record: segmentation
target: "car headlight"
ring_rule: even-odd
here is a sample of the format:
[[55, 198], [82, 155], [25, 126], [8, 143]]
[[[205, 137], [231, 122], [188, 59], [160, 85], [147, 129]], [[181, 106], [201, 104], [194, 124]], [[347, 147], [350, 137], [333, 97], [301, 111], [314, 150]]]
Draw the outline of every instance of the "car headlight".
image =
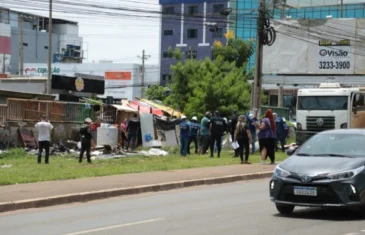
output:
[[277, 177], [281, 178], [285, 178], [291, 175], [292, 174], [288, 171], [284, 170], [278, 166], [277, 166], [274, 171], [274, 175]]
[[332, 180], [336, 181], [337, 180], [345, 180], [350, 179], [354, 177], [364, 170], [365, 168], [365, 166], [361, 166], [361, 167], [351, 170], [340, 172], [328, 174], [328, 177]]

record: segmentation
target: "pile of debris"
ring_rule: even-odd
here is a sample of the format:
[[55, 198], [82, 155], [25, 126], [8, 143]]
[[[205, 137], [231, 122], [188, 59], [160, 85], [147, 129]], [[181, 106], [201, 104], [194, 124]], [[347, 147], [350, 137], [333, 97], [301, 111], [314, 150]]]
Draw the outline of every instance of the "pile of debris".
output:
[[[103, 146], [98, 146], [92, 149], [91, 155], [93, 159], [110, 159], [121, 158], [139, 155], [150, 156], [167, 156], [168, 152], [160, 149], [152, 148], [148, 151], [132, 152], [128, 152], [122, 149], [119, 145], [114, 147], [114, 148], [110, 145], [105, 145]], [[73, 140], [68, 140], [65, 144], [61, 142], [55, 143], [50, 149], [50, 155], [57, 156], [72, 156], [76, 158], [79, 157], [80, 152], [81, 148], [81, 142], [71, 141]], [[31, 149], [26, 147], [26, 151], [30, 154], [36, 155], [38, 153], [38, 149], [35, 148]]]

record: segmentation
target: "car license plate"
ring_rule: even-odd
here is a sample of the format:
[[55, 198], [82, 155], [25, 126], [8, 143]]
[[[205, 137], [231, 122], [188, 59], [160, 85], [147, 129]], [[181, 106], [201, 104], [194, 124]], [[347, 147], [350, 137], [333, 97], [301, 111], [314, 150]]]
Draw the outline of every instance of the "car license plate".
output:
[[317, 196], [317, 188], [315, 187], [306, 187], [294, 186], [294, 195], [303, 196]]

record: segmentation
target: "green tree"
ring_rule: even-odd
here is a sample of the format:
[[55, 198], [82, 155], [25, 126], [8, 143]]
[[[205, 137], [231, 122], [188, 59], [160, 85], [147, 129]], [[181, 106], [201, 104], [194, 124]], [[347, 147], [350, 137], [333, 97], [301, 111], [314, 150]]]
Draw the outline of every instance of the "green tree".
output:
[[242, 68], [254, 51], [255, 50], [254, 45], [252, 41], [248, 42], [245, 41], [241, 39], [234, 39], [236, 38], [231, 39], [227, 37], [227, 45], [225, 46], [218, 42], [214, 43], [213, 48], [212, 54], [214, 59], [220, 56], [226, 61], [231, 62], [235, 62], [237, 68]]
[[207, 58], [201, 61], [193, 59], [189, 59], [183, 60], [183, 53], [178, 49], [173, 50], [169, 48], [170, 55], [177, 60], [176, 65], [171, 66], [172, 72], [171, 94], [165, 99], [165, 103], [189, 116], [187, 117], [198, 116], [200, 119], [206, 111], [210, 111], [219, 110], [223, 115], [228, 116], [233, 109], [243, 112], [249, 110], [251, 94], [251, 85], [247, 82], [246, 67], [248, 59], [252, 53], [252, 45], [239, 39], [230, 38], [226, 46], [216, 42], [213, 49], [214, 53], [214, 60]]
[[147, 99], [152, 100], [156, 100], [163, 101], [166, 97], [166, 92], [167, 92], [166, 88], [158, 85], [153, 85], [155, 86], [150, 86], [147, 91]]

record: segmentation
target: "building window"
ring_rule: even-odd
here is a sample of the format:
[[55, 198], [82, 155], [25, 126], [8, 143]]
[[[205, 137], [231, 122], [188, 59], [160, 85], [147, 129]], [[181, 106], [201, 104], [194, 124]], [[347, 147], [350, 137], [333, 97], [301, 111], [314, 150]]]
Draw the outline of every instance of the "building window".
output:
[[163, 58], [172, 58], [172, 53], [167, 52], [163, 52]]
[[223, 28], [218, 28], [218, 31], [212, 32], [212, 37], [215, 38], [222, 38], [224, 35]]
[[162, 80], [165, 81], [171, 81], [172, 80], [172, 76], [169, 74], [166, 74], [162, 75]]
[[189, 16], [193, 16], [198, 15], [199, 11], [198, 13], [198, 6], [188, 6], [188, 14]]
[[194, 39], [198, 37], [198, 30], [196, 29], [188, 29], [187, 32], [187, 38], [190, 39]]
[[23, 43], [23, 46], [28, 46], [28, 43]]
[[196, 59], [197, 57], [197, 51], [196, 51], [188, 50], [190, 51], [186, 51], [186, 58], [189, 59]]
[[173, 15], [175, 13], [174, 8], [175, 7], [164, 7], [163, 10], [163, 14], [168, 15]]
[[173, 36], [173, 30], [164, 30], [164, 36]]
[[48, 49], [48, 46], [44, 46], [44, 49]]
[[221, 11], [225, 8], [224, 4], [217, 4], [213, 5], [213, 13], [216, 14], [220, 14]]

